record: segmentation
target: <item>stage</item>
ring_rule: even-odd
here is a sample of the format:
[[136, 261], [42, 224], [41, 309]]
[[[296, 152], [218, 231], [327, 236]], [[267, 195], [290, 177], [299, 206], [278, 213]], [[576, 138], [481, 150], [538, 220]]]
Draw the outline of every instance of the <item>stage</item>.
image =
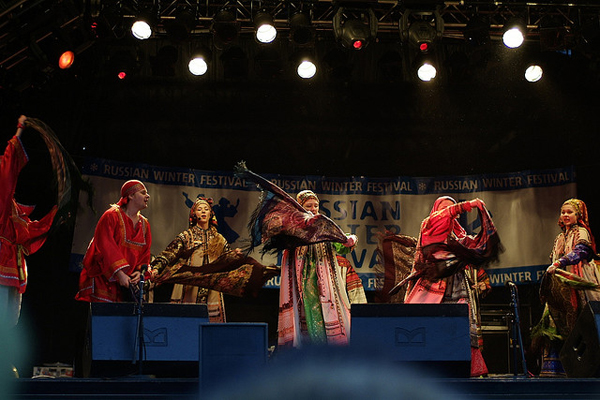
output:
[[[10, 392], [14, 395], [7, 400], [21, 400], [72, 399], [86, 400], [117, 399], [197, 399], [214, 398], [200, 392], [198, 379], [144, 379], [130, 378], [108, 379], [95, 378], [91, 379], [69, 378], [59, 379], [18, 379]], [[576, 399], [600, 399], [600, 379], [570, 379], [524, 378], [504, 375], [485, 378], [447, 379], [424, 379], [425, 383], [445, 388], [463, 399], [509, 399], [513, 400], [528, 399], [559, 399], [563, 400]], [[253, 398], [250, 392], [246, 398]], [[273, 398], [264, 396], [266, 400]], [[398, 398], [404, 398], [399, 394]]]
[[[90, 308], [89, 335], [85, 346], [87, 357], [73, 377], [23, 377], [0, 381], [1, 392], [6, 400], [87, 399], [269, 399], [292, 398], [357, 399], [372, 398], [443, 399], [600, 399], [600, 380], [593, 351], [583, 352], [580, 361], [567, 357], [571, 377], [539, 377], [523, 373], [524, 360], [510, 354], [499, 362], [489, 353], [490, 374], [486, 377], [470, 378], [470, 347], [467, 308], [463, 305], [390, 305], [359, 305], [353, 308], [352, 340], [349, 346], [310, 346], [299, 349], [278, 348], [269, 344], [267, 323], [238, 323], [208, 324], [205, 306], [189, 305], [175, 308], [168, 304], [148, 304], [144, 320], [144, 351], [141, 366], [135, 353], [136, 317], [132, 312], [133, 304], [95, 305]], [[489, 350], [499, 347], [507, 351], [508, 343], [487, 341]], [[507, 369], [512, 373], [493, 373], [492, 367]], [[584, 342], [597, 349], [596, 342], [584, 337]]]

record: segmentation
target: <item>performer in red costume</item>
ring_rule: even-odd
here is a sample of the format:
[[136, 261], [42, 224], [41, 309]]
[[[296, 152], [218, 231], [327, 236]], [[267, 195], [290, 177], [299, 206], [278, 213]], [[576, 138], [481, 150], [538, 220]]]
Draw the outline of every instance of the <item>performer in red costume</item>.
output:
[[77, 300], [92, 302], [120, 302], [133, 300], [129, 295], [129, 285], [136, 285], [140, 280], [142, 266], [150, 263], [151, 232], [149, 221], [139, 212], [147, 207], [150, 196], [144, 184], [137, 180], [131, 180], [124, 183], [121, 189], [121, 199], [103, 214], [97, 224], [93, 238], [87, 250], [83, 260], [83, 268], [79, 281], [79, 291], [76, 296]]
[[8, 143], [3, 156], [0, 157], [0, 318], [6, 318], [9, 324], [15, 325], [18, 321], [20, 312], [22, 293], [26, 291], [27, 281], [27, 269], [25, 256], [35, 253], [43, 245], [57, 210], [57, 206], [53, 207], [50, 212], [39, 221], [33, 221], [28, 218], [34, 207], [30, 206], [25, 206], [16, 202], [14, 197], [19, 173], [27, 163], [29, 159], [21, 140], [21, 136], [25, 127], [29, 126], [26, 116], [21, 115], [18, 121], [16, 134]]

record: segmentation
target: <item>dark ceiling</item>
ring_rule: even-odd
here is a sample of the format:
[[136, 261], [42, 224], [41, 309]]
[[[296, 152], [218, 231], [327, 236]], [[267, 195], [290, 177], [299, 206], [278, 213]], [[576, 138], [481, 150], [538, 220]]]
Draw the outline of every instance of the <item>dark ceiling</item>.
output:
[[[600, 50], [600, 4], [590, 2], [448, 1], [313, 2], [309, 1], [236, 2], [158, 1], [29, 1], [0, 2], [0, 68], [2, 123], [10, 133], [20, 112], [39, 117], [51, 125], [76, 159], [86, 155], [154, 164], [229, 170], [238, 159], [245, 159], [257, 170], [290, 174], [360, 175], [379, 176], [461, 174], [554, 167], [575, 164], [597, 166], [593, 158], [573, 156], [577, 151], [584, 152], [596, 144]], [[411, 62], [415, 50], [400, 37], [404, 16], [412, 18], [443, 18], [444, 30], [434, 52], [442, 68], [435, 83], [425, 84], [415, 80]], [[362, 51], [348, 51], [335, 42], [332, 19], [339, 7], [353, 8], [361, 4], [371, 6], [378, 20], [378, 36]], [[316, 31], [314, 50], [320, 62], [316, 79], [301, 82], [289, 64], [297, 46], [289, 41], [289, 16], [300, 10], [310, 12]], [[241, 29], [238, 39], [229, 46], [214, 47], [211, 30], [213, 16], [225, 6], [234, 11]], [[251, 17], [257, 9], [266, 9], [274, 15], [280, 34], [272, 46], [259, 45], [252, 37]], [[154, 5], [159, 28], [149, 41], [133, 40], [127, 29], [137, 11]], [[501, 45], [499, 37], [503, 24], [516, 15], [527, 21], [528, 37], [522, 49], [510, 50]], [[194, 78], [186, 71], [187, 56], [200, 43], [212, 49], [212, 61], [208, 75]], [[180, 10], [192, 8], [197, 17], [188, 37], [173, 37], [168, 30]], [[482, 43], [467, 43], [463, 37], [470, 20], [477, 18], [488, 20], [490, 39]], [[546, 67], [544, 80], [530, 85], [522, 79], [521, 66], [535, 56]], [[77, 52], [74, 67], [64, 71], [55, 67], [56, 53], [66, 43]], [[116, 80], [113, 68], [117, 59], [134, 62], [129, 77], [123, 81]]]

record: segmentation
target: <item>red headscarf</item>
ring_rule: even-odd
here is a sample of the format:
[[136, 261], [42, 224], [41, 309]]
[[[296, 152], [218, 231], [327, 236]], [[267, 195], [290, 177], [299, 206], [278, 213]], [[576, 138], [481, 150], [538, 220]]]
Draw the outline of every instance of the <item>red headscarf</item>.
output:
[[445, 242], [449, 234], [453, 232], [458, 238], [462, 238], [466, 236], [466, 233], [462, 226], [455, 219], [444, 213], [447, 208], [440, 208], [442, 203], [445, 201], [450, 201], [455, 204], [457, 204], [456, 200], [449, 196], [442, 196], [437, 198], [433, 205], [429, 216], [422, 223], [420, 234], [420, 245], [423, 247], [433, 243], [438, 243]]
[[121, 197], [117, 204], [117, 205], [122, 206], [128, 203], [129, 199], [128, 198], [129, 195], [132, 195], [140, 191], [145, 189], [144, 185], [141, 181], [137, 180], [129, 180], [122, 185], [121, 190]]
[[[565, 205], [569, 205], [573, 208], [576, 213], [577, 217], [577, 223], [581, 226], [585, 228], [588, 232], [590, 236], [592, 250], [596, 253], [596, 246], [594, 237], [589, 226], [588, 212], [586, 204], [581, 200], [573, 198], [572, 199], [566, 200], [561, 207]], [[558, 224], [564, 232], [565, 229], [564, 223], [559, 216]]]

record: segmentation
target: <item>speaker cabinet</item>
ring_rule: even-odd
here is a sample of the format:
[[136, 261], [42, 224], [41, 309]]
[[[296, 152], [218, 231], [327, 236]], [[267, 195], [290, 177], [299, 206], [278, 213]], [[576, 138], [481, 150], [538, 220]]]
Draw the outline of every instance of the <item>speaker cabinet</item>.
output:
[[509, 374], [513, 372], [511, 348], [510, 345], [510, 332], [508, 327], [482, 327], [483, 343], [482, 355], [488, 368], [489, 374]]
[[408, 363], [435, 370], [444, 376], [461, 377], [469, 377], [471, 354], [468, 311], [468, 304], [353, 304], [351, 310], [352, 314], [351, 329], [351, 346], [361, 350], [374, 351], [397, 363]]
[[560, 359], [567, 376], [577, 378], [600, 377], [600, 346], [599, 341], [600, 313], [600, 302], [595, 301], [591, 301], [581, 312], [572, 331], [565, 341], [560, 352]]
[[[198, 359], [199, 355], [198, 328], [201, 324], [208, 322], [207, 305], [191, 304], [147, 303], [143, 308], [142, 320], [144, 337], [142, 365], [143, 373], [164, 376], [185, 376], [196, 377], [198, 373]], [[90, 306], [85, 350], [84, 376], [101, 376], [105, 377], [126, 375], [138, 371], [139, 350], [136, 344], [138, 321], [135, 303], [91, 303]]]

